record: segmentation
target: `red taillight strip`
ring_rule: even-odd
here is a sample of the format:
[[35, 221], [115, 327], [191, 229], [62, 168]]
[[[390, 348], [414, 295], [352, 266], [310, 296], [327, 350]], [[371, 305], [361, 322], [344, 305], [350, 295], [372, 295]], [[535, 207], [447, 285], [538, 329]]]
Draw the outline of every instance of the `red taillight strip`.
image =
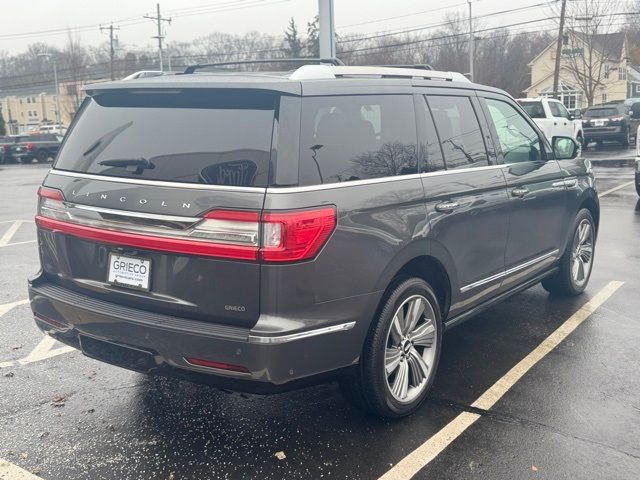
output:
[[240, 373], [250, 373], [250, 371], [245, 367], [238, 365], [229, 364], [221, 362], [216, 362], [208, 360], [200, 359], [189, 357], [184, 357], [185, 361], [191, 365], [209, 368], [216, 369], [225, 370]]
[[39, 198], [46, 198], [60, 201], [64, 201], [63, 193], [59, 190], [43, 186], [40, 186], [38, 190], [37, 194]]
[[245, 260], [257, 260], [257, 247], [223, 244], [179, 238], [163, 237], [134, 233], [101, 229], [57, 220], [38, 215], [35, 221], [40, 228], [100, 242], [116, 245], [121, 245], [139, 248], [147, 250], [152, 250], [190, 255], [205, 256]]

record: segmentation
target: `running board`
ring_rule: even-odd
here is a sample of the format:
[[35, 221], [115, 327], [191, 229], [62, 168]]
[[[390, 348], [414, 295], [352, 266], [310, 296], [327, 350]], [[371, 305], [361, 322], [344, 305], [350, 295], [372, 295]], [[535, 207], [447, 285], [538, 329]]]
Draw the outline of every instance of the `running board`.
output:
[[502, 293], [497, 296], [492, 298], [477, 306], [456, 316], [446, 320], [444, 323], [445, 331], [464, 322], [479, 313], [504, 300], [509, 297], [529, 288], [538, 283], [545, 278], [556, 273], [560, 269], [557, 266], [540, 274], [528, 281]]

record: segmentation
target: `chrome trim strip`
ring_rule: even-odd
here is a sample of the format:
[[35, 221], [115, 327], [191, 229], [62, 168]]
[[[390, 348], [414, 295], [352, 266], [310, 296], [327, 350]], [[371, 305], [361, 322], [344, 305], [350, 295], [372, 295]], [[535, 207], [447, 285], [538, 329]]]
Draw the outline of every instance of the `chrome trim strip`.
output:
[[267, 188], [267, 194], [283, 194], [308, 192], [358, 186], [363, 185], [368, 185], [381, 183], [396, 182], [407, 180], [413, 180], [421, 178], [421, 174], [409, 174], [409, 175], [390, 177], [382, 177], [370, 179], [357, 180], [342, 182], [295, 187], [271, 187]]
[[356, 322], [353, 321], [345, 323], [297, 333], [275, 336], [266, 336], [254, 334], [249, 334], [248, 339], [249, 343], [264, 344], [280, 344], [316, 336], [331, 333], [350, 330], [354, 327]]
[[555, 250], [511, 268], [499, 273], [460, 288], [460, 293], [465, 293], [468, 291], [480, 286], [511, 275], [517, 272], [542, 261], [559, 253], [558, 249]]
[[65, 201], [65, 204], [69, 207], [75, 209], [91, 211], [93, 212], [126, 217], [150, 219], [157, 220], [178, 222], [193, 223], [203, 220], [202, 217], [175, 216], [171, 215], [155, 214], [125, 210], [121, 210], [98, 207], [82, 204], [78, 204], [71, 201]]
[[341, 188], [382, 183], [397, 182], [431, 177], [444, 175], [459, 174], [484, 170], [502, 169], [508, 165], [501, 164], [499, 165], [492, 165], [468, 168], [457, 170], [442, 170], [438, 171], [390, 177], [382, 177], [371, 179], [366, 179], [327, 184], [312, 185], [299, 187], [267, 187], [266, 194], [281, 194], [298, 193]]
[[52, 169], [47, 173], [54, 175], [110, 182], [123, 183], [142, 185], [175, 188], [181, 188], [205, 190], [242, 192], [264, 193], [267, 188], [261, 187], [246, 187], [222, 185], [211, 185], [191, 183], [136, 179], [97, 175], [78, 172], [72, 172], [54, 169]]

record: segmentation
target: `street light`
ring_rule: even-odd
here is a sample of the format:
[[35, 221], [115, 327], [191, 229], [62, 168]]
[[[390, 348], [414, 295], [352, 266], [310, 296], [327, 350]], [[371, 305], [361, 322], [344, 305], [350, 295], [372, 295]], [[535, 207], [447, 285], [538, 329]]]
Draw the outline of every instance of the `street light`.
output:
[[55, 113], [56, 117], [56, 123], [59, 129], [61, 126], [60, 111], [58, 82], [57, 71], [55, 56], [50, 53], [39, 53], [38, 56], [45, 57], [52, 61], [53, 66], [54, 82], [55, 93], [56, 101], [56, 109]]

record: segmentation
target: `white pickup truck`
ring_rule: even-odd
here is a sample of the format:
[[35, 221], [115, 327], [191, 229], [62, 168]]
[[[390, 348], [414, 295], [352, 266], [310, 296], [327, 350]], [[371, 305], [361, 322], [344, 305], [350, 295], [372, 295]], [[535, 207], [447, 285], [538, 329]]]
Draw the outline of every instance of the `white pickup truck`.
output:
[[582, 145], [584, 136], [583, 137], [582, 123], [580, 119], [579, 109], [573, 114], [568, 111], [561, 101], [549, 98], [522, 98], [516, 100], [539, 127], [551, 143], [553, 136], [559, 136], [572, 137]]

